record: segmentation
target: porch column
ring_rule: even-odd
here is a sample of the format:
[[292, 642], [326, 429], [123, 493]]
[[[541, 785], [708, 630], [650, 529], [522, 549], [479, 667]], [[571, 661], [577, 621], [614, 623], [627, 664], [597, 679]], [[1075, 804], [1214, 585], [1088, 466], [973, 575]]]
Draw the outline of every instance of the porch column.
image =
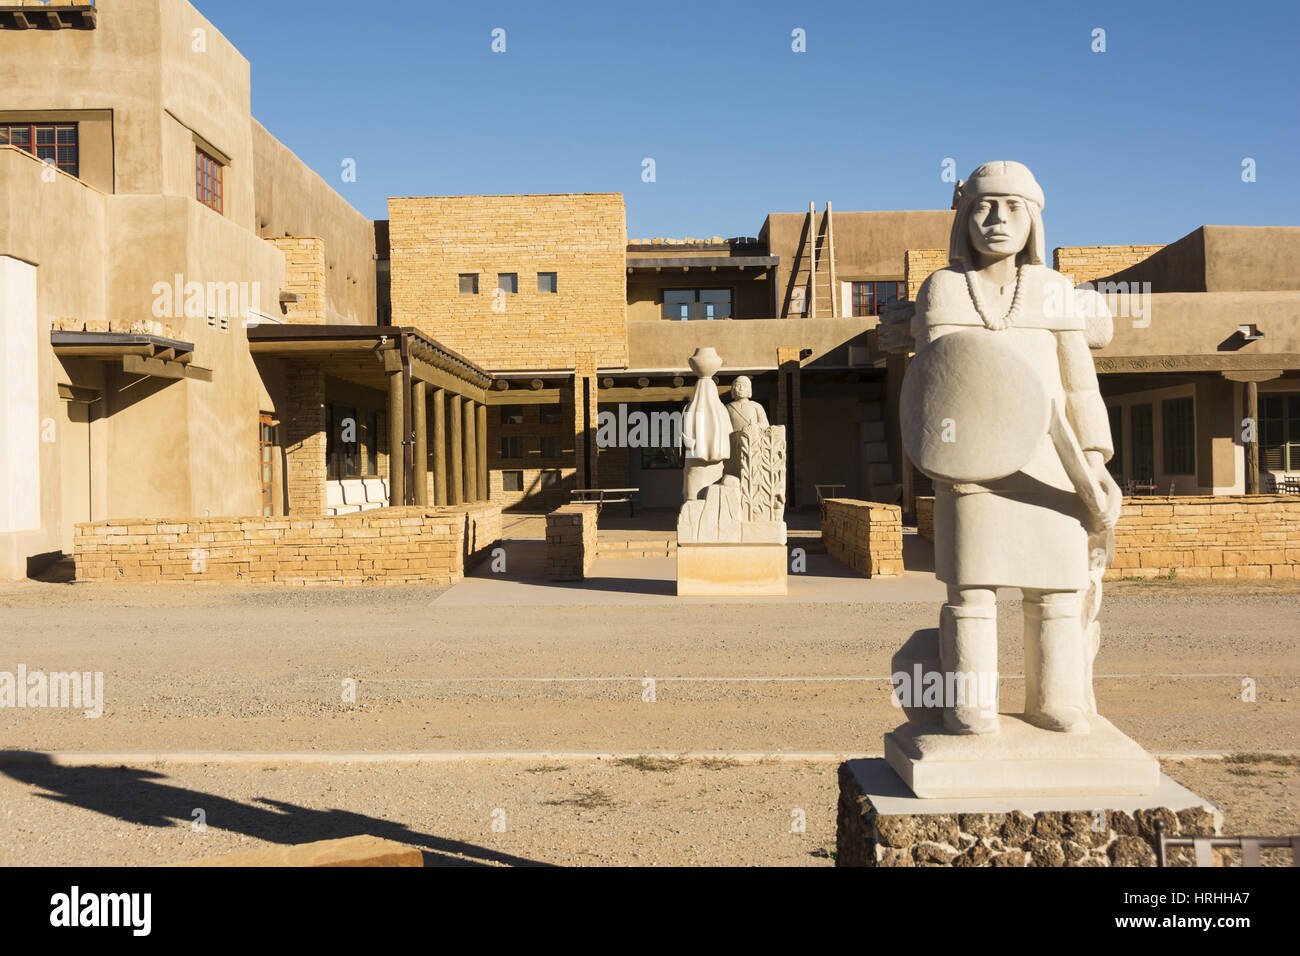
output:
[[1259, 444], [1258, 383], [1254, 381], [1246, 381], [1244, 385], [1244, 416], [1254, 424], [1254, 440], [1245, 444], [1245, 494], [1260, 494]]
[[802, 504], [800, 490], [802, 479], [800, 454], [801, 432], [801, 403], [800, 348], [779, 348], [777, 350], [778, 378], [778, 405], [776, 419], [777, 424], [786, 426], [787, 458], [787, 508], [795, 510]]
[[433, 415], [433, 432], [432, 439], [434, 460], [433, 469], [433, 486], [434, 499], [433, 504], [441, 506], [448, 504], [447, 489], [447, 466], [446, 393], [444, 388], [434, 388], [432, 397]]
[[575, 356], [575, 371], [573, 381], [574, 413], [574, 441], [576, 472], [576, 486], [580, 488], [599, 488], [596, 434], [598, 390], [596, 354], [592, 352], [577, 352]]
[[490, 493], [488, 481], [487, 454], [487, 406], [483, 403], [476, 403], [477, 423], [476, 433], [477, 447], [478, 501], [489, 501]]
[[462, 421], [462, 397], [456, 394], [450, 394], [449, 416], [451, 441], [451, 459], [449, 463], [450, 485], [448, 503], [452, 505], [464, 504], [463, 487], [463, 478], [464, 474], [461, 431]]
[[282, 416], [284, 424], [286, 457], [285, 478], [289, 515], [322, 515], [326, 506], [326, 454], [324, 373], [318, 362], [287, 362], [285, 386], [287, 396]]
[[413, 479], [414, 483], [414, 503], [418, 505], [428, 505], [427, 432], [426, 382], [419, 380], [412, 382], [412, 404], [415, 434]]
[[405, 401], [403, 390], [402, 371], [400, 369], [388, 372], [389, 382], [389, 393], [388, 410], [390, 506], [398, 507], [405, 505], [405, 494], [404, 441], [406, 432], [405, 421]]
[[477, 463], [476, 414], [473, 401], [469, 399], [462, 399], [462, 408], [464, 423], [464, 434], [463, 438], [464, 456], [463, 462], [464, 476], [464, 498], [467, 503], [477, 501]]

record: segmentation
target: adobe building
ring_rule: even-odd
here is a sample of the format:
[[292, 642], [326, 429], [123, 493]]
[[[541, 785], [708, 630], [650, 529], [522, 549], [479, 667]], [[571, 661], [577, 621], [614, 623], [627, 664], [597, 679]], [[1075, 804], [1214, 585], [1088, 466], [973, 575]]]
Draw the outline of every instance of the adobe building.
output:
[[[388, 220], [371, 223], [250, 116], [249, 62], [185, 0], [105, 0], [88, 4], [0, 5], [0, 497], [0, 578], [21, 578], [73, 549], [90, 525], [151, 546], [150, 523], [240, 519], [203, 535], [376, 537], [375, 521], [467, 521], [483, 534], [464, 550], [478, 552], [499, 526], [499, 509], [550, 512], [584, 488], [635, 488], [638, 507], [677, 510], [682, 475], [670, 421], [691, 393], [687, 359], [697, 347], [713, 346], [723, 358], [722, 388], [744, 373], [772, 422], [788, 426], [790, 506], [811, 508], [823, 494], [910, 505], [925, 489], [901, 453], [895, 400], [907, 360], [876, 347], [881, 309], [914, 296], [923, 278], [945, 264], [951, 210], [771, 212], [752, 237], [628, 240], [621, 194], [391, 198]], [[1282, 488], [1300, 464], [1300, 228], [1207, 226], [1165, 247], [1058, 248], [1056, 267], [1106, 291], [1116, 314], [1114, 341], [1096, 358], [1119, 449], [1112, 467], [1133, 493], [1235, 493]], [[363, 556], [321, 557], [303, 544], [293, 580], [419, 576], [403, 557], [377, 569]], [[230, 574], [257, 579], [255, 564], [232, 552]], [[637, 421], [668, 423], [657, 443], [638, 431]], [[321, 519], [309, 529], [290, 528], [285, 518]], [[1243, 418], [1257, 419], [1258, 444], [1243, 431]], [[187, 565], [173, 539], [171, 565]]]

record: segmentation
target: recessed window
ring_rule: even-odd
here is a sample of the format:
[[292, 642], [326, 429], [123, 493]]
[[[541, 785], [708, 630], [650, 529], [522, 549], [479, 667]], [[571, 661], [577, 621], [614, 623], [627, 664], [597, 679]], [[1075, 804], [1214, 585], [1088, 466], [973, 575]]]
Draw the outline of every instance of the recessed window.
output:
[[1288, 472], [1300, 470], [1300, 394], [1260, 396], [1260, 465], [1263, 470]]
[[458, 278], [459, 290], [459, 294], [478, 294], [478, 273], [470, 273], [468, 274], [459, 274]]
[[563, 424], [563, 411], [561, 403], [549, 403], [540, 405], [539, 414], [541, 424]]
[[1163, 449], [1162, 469], [1164, 473], [1175, 475], [1189, 475], [1195, 472], [1195, 430], [1193, 397], [1187, 397], [1162, 401], [1162, 443]]
[[558, 436], [544, 436], [540, 439], [541, 457], [550, 459], [562, 457], [564, 452], [563, 438]]
[[557, 273], [553, 272], [539, 272], [537, 275], [537, 289], [539, 293], [545, 293], [552, 294], [557, 292]]
[[524, 424], [524, 409], [523, 405], [513, 404], [500, 406], [500, 423], [503, 425], [520, 425]]
[[878, 316], [884, 306], [906, 299], [905, 283], [897, 281], [865, 281], [852, 283], [852, 316]]
[[731, 318], [732, 312], [732, 295], [730, 289], [669, 289], [664, 291], [663, 317], [672, 320], [710, 320]]
[[560, 470], [545, 470], [540, 473], [540, 484], [543, 489], [557, 487], [561, 484], [562, 476]]
[[224, 168], [219, 161], [201, 149], [196, 148], [196, 197], [199, 202], [220, 214], [223, 210], [223, 182]]
[[42, 160], [75, 177], [79, 175], [78, 124], [0, 124], [0, 145], [10, 145], [18, 147]]
[[508, 492], [523, 492], [523, 472], [516, 470], [502, 471], [503, 491]]
[[518, 292], [518, 277], [517, 273], [498, 273], [498, 290], [513, 294]]
[[521, 436], [503, 436], [501, 439], [501, 459], [519, 459], [523, 457], [523, 441]]
[[327, 479], [333, 480], [377, 475], [377, 413], [358, 409], [354, 406], [330, 402], [326, 406], [326, 447]]

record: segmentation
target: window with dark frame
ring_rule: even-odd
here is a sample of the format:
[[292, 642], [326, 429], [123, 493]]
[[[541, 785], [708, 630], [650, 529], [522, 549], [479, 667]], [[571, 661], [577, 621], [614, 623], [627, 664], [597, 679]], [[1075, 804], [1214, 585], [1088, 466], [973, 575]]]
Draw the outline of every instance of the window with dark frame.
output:
[[663, 318], [676, 321], [695, 320], [709, 320], [728, 319], [732, 317], [732, 291], [728, 289], [667, 289], [663, 290]]
[[524, 424], [524, 406], [519, 404], [500, 405], [500, 424], [505, 425], [520, 425]]
[[852, 316], [878, 316], [884, 306], [906, 299], [905, 281], [856, 281], [851, 283], [852, 289]]
[[564, 439], [559, 436], [542, 436], [540, 440], [541, 457], [551, 459], [563, 457], [564, 451]]
[[75, 177], [79, 177], [79, 140], [78, 123], [0, 123], [0, 145], [13, 145]]
[[517, 273], [498, 273], [498, 290], [504, 292], [513, 294], [518, 292], [518, 277]]
[[[360, 454], [361, 444], [359, 440], [361, 428], [356, 407], [332, 402], [326, 402], [326, 443], [327, 481], [361, 477]], [[344, 440], [349, 435], [352, 441]]]
[[470, 294], [474, 295], [478, 294], [478, 281], [479, 277], [477, 273], [463, 273], [458, 275], [458, 286], [460, 294]]
[[1300, 394], [1283, 395], [1259, 395], [1260, 421], [1259, 425], [1260, 467], [1262, 471], [1281, 472], [1300, 471]]
[[543, 489], [557, 487], [561, 485], [562, 481], [562, 476], [561, 471], [553, 469], [545, 470], [540, 473], [540, 485]]
[[274, 512], [273, 480], [274, 430], [273, 418], [270, 413], [262, 412], [259, 416], [259, 474], [261, 490], [262, 516], [272, 516]]
[[523, 492], [523, 472], [518, 470], [507, 470], [502, 472], [502, 483], [504, 492]]
[[539, 272], [537, 275], [537, 291], [540, 293], [553, 294], [557, 292], [557, 273], [553, 272]]
[[1192, 397], [1162, 400], [1162, 472], [1172, 475], [1190, 475], [1195, 473], [1195, 437], [1194, 402]]
[[547, 403], [539, 406], [539, 416], [541, 424], [563, 424], [563, 409], [561, 403]]
[[1108, 471], [1117, 481], [1123, 477], [1123, 406], [1112, 406], [1107, 408], [1114, 453], [1107, 465]]
[[501, 451], [500, 456], [503, 459], [521, 459], [523, 456], [523, 439], [519, 436], [502, 436], [500, 444]]
[[223, 181], [224, 167], [219, 161], [196, 146], [196, 197], [200, 203], [210, 208], [219, 214], [223, 214]]

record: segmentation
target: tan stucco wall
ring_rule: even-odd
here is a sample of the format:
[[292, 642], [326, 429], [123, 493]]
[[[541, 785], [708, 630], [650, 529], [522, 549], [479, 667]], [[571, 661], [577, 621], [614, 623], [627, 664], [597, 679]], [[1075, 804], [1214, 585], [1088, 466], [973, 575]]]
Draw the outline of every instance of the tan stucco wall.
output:
[[671, 322], [628, 322], [628, 368], [678, 370], [689, 373], [687, 361], [696, 348], [708, 346], [716, 349], [724, 361], [724, 368], [772, 369], [776, 367], [778, 347], [813, 350], [804, 363], [848, 366], [848, 345], [866, 345], [865, 332], [878, 324], [878, 317], [833, 319], [783, 319]]
[[257, 228], [259, 234], [270, 239], [288, 236], [317, 237], [325, 242], [326, 324], [376, 324], [376, 280], [374, 223], [353, 208], [338, 192], [253, 119], [252, 132]]

